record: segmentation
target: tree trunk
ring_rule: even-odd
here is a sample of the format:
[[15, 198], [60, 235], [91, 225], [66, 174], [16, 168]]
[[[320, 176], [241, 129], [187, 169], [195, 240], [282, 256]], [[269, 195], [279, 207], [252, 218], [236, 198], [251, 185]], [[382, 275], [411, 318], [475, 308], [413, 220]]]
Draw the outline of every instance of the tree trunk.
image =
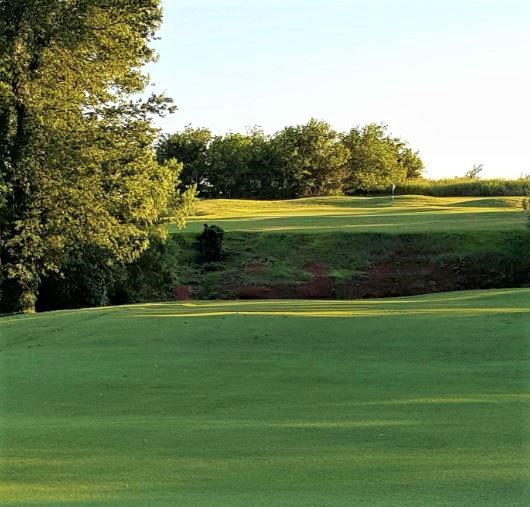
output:
[[[27, 219], [31, 203], [30, 193], [32, 176], [26, 160], [32, 138], [30, 115], [27, 105], [28, 99], [28, 74], [26, 52], [24, 18], [25, 5], [21, 4], [13, 11], [12, 28], [10, 32], [9, 48], [11, 53], [12, 71], [10, 83], [14, 99], [11, 107], [5, 107], [0, 113], [0, 132], [3, 137], [3, 146], [0, 152], [2, 156], [4, 177], [9, 186], [6, 205], [0, 225], [2, 227], [0, 239], [0, 265], [2, 272], [0, 280], [0, 313], [29, 313], [34, 311], [38, 286], [37, 267], [34, 261], [34, 253], [25, 243], [24, 235], [14, 227], [16, 223]], [[8, 250], [5, 246], [10, 243]]]
[[37, 280], [5, 279], [0, 286], [0, 313], [33, 313], [35, 310], [37, 287]]

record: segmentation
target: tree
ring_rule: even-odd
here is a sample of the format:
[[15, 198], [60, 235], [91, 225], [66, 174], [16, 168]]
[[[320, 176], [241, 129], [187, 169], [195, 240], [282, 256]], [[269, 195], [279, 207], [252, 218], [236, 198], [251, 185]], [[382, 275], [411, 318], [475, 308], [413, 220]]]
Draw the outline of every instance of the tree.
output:
[[[405, 180], [409, 171], [402, 157], [410, 155], [404, 150], [405, 146], [398, 138], [392, 138], [387, 135], [385, 125], [369, 124], [364, 127], [357, 127], [352, 129], [343, 137], [343, 142], [350, 152], [348, 163], [348, 174], [345, 186], [345, 192], [352, 193], [359, 191], [368, 192], [388, 188]], [[412, 165], [411, 171], [415, 170]]]
[[425, 169], [424, 164], [419, 155], [418, 151], [415, 152], [404, 143], [398, 143], [398, 153], [397, 157], [398, 163], [406, 170], [406, 179], [414, 179], [421, 178]]
[[483, 164], [474, 164], [472, 168], [473, 169], [471, 169], [465, 173], [464, 177], [468, 179], [479, 179], [479, 174], [483, 169]]
[[210, 186], [207, 191], [209, 196], [231, 198], [261, 198], [270, 195], [272, 167], [270, 161], [269, 138], [258, 128], [252, 128], [246, 134], [236, 133], [230, 133], [223, 136], [215, 136], [210, 144], [208, 152], [208, 162], [207, 181]]
[[230, 133], [223, 136], [215, 136], [210, 146], [208, 155], [209, 167], [207, 175], [207, 180], [210, 187], [209, 196], [214, 197], [234, 198], [246, 196], [246, 191], [249, 168], [249, 164], [252, 153], [251, 146], [251, 141], [246, 135], [238, 133]]
[[146, 100], [132, 99], [133, 95], [143, 91], [148, 80], [141, 72], [142, 65], [156, 57], [149, 45], [161, 21], [161, 9], [157, 0], [0, 0], [0, 258], [2, 270], [0, 284], [0, 311], [28, 311], [33, 309], [40, 279], [48, 273], [59, 272], [71, 256], [77, 256], [86, 247], [100, 251], [111, 261], [132, 262], [148, 247], [150, 238], [164, 236], [163, 220], [172, 214], [178, 221], [183, 219], [183, 201], [188, 202], [191, 195], [174, 193], [180, 167], [172, 161], [159, 166], [151, 148], [157, 133], [151, 125], [152, 114], [163, 114], [172, 108], [164, 96], [152, 96]]
[[159, 163], [163, 163], [171, 159], [175, 159], [183, 164], [183, 170], [180, 177], [181, 181], [181, 188], [185, 189], [195, 185], [199, 192], [206, 190], [208, 163], [207, 157], [209, 144], [212, 139], [212, 135], [209, 129], [203, 128], [199, 128], [195, 129], [188, 125], [184, 131], [169, 135], [164, 135], [158, 142], [156, 148], [156, 152]]
[[343, 182], [346, 176], [347, 163], [349, 156], [349, 149], [340, 142], [339, 135], [325, 122], [312, 119], [305, 125], [301, 125], [285, 128], [274, 136], [273, 145], [281, 162], [283, 178], [283, 192], [290, 197], [336, 195], [342, 192]]

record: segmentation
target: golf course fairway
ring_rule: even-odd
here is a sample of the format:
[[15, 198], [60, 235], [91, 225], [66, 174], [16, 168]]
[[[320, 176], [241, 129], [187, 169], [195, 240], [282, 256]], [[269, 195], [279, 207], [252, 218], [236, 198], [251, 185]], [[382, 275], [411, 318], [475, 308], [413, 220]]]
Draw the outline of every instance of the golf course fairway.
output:
[[189, 218], [185, 231], [190, 232], [201, 232], [204, 223], [215, 223], [227, 231], [288, 233], [327, 233], [331, 232], [362, 233], [370, 232], [385, 233], [406, 233], [460, 231], [525, 230], [526, 218], [521, 206], [522, 197], [434, 197], [414, 195], [393, 198], [387, 196], [365, 197], [316, 197], [277, 201], [266, 201], [227, 199], [209, 199], [196, 201], [195, 209], [196, 215]]
[[530, 504], [530, 288], [452, 293], [393, 299], [346, 301], [213, 301], [149, 304], [0, 318], [0, 504], [22, 506], [379, 506], [521, 506]]

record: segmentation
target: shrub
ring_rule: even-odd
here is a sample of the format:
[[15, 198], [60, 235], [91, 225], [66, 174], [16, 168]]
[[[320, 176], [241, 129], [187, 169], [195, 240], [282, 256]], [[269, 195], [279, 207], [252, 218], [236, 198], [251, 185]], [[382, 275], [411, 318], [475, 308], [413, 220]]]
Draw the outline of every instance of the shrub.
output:
[[197, 242], [197, 250], [200, 263], [201, 262], [213, 262], [221, 260], [223, 243], [224, 231], [221, 227], [214, 225], [210, 226], [204, 224], [203, 232], [198, 235]]

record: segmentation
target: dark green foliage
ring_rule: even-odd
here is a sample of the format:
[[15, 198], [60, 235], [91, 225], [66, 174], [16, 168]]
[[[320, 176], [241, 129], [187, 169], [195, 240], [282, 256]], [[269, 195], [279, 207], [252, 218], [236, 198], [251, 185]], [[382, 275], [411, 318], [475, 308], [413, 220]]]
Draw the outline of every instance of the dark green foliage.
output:
[[274, 172], [270, 170], [274, 167], [270, 162], [270, 140], [260, 129], [252, 129], [247, 134], [231, 133], [224, 136], [218, 136], [214, 137], [209, 147], [208, 154], [207, 181], [208, 185], [202, 194], [213, 197], [237, 197], [256, 198], [269, 196], [274, 185]]
[[36, 303], [36, 310], [41, 311], [100, 306], [110, 304], [109, 291], [112, 286], [114, 278], [114, 270], [108, 255], [104, 251], [87, 246], [78, 251], [78, 255], [69, 259], [68, 263], [64, 265], [61, 273], [54, 273], [42, 278], [40, 282]]
[[348, 174], [345, 184], [346, 193], [353, 194], [359, 191], [370, 192], [384, 188], [389, 189], [394, 184], [399, 184], [407, 178], [408, 172], [404, 164], [410, 158], [415, 156], [410, 152], [401, 153], [402, 144], [398, 139], [390, 138], [386, 133], [386, 129], [383, 125], [370, 124], [362, 128], [354, 128], [345, 136], [343, 141], [350, 151], [350, 156], [348, 160]]
[[305, 125], [286, 128], [274, 136], [273, 145], [279, 155], [280, 173], [284, 174], [284, 193], [292, 197], [338, 195], [343, 192], [343, 183], [347, 175], [347, 162], [351, 152], [341, 141], [338, 133], [325, 122], [312, 119]]
[[183, 189], [196, 185], [199, 192], [206, 190], [208, 161], [207, 160], [208, 146], [212, 139], [211, 132], [207, 129], [202, 128], [194, 129], [190, 127], [186, 127], [184, 131], [169, 135], [164, 135], [158, 142], [156, 148], [156, 152], [159, 163], [163, 163], [168, 160], [175, 159], [183, 164], [183, 170], [180, 175], [180, 187]]
[[221, 260], [223, 252], [223, 243], [224, 233], [223, 229], [215, 225], [209, 226], [204, 223], [204, 228], [201, 234], [198, 235], [196, 245], [199, 262], [215, 262]]
[[178, 276], [180, 264], [186, 262], [180, 248], [171, 236], [168, 240], [153, 239], [149, 248], [133, 263], [118, 266], [114, 272], [113, 284], [109, 289], [109, 300], [111, 304], [119, 304], [152, 301], [161, 301], [172, 299], [175, 287], [178, 283]]
[[96, 251], [86, 247], [82, 252], [82, 256], [71, 259], [64, 267], [61, 274], [50, 275], [42, 279], [39, 288], [36, 306], [37, 311], [90, 307], [172, 299], [175, 286], [178, 284], [179, 274], [182, 269], [181, 264], [187, 262], [174, 236], [165, 241], [155, 238], [151, 239], [149, 248], [141, 254], [139, 258], [130, 264], [116, 263], [102, 251]]
[[440, 266], [454, 277], [457, 283], [453, 289], [458, 290], [464, 290], [468, 288], [478, 289], [485, 288], [498, 288], [519, 286], [530, 282], [530, 264], [523, 259], [519, 258], [516, 252], [505, 252], [493, 250], [485, 250], [465, 254], [455, 254], [444, 256], [440, 261]]
[[419, 154], [408, 147], [406, 142], [388, 135], [385, 126], [372, 124], [362, 128], [357, 127], [345, 135], [333, 130], [329, 124], [312, 118], [307, 124], [287, 127], [270, 137], [258, 128], [250, 129], [246, 134], [234, 133], [212, 137], [209, 130], [187, 128], [182, 132], [161, 137], [157, 147], [157, 157], [161, 163], [174, 158], [183, 163], [182, 181], [184, 185], [196, 184], [202, 197], [229, 198], [282, 199], [315, 196], [340, 195], [344, 193], [369, 192], [376, 191], [409, 178], [421, 177], [424, 167]]
[[159, 0], [79, 0], [75, 2], [56, 0], [2, 0], [0, 5], [0, 261], [2, 270], [0, 280], [0, 312], [32, 311], [40, 280], [51, 276], [60, 281], [60, 274], [83, 258], [85, 248], [102, 252], [115, 262], [132, 262], [147, 248], [151, 237], [162, 237], [167, 233], [163, 222], [174, 216], [181, 220], [185, 198], [175, 194], [179, 167], [171, 161], [159, 166], [151, 150], [157, 133], [151, 124], [151, 117], [172, 110], [168, 98], [154, 95], [143, 101], [133, 97], [143, 91], [149, 79], [141, 72], [142, 66], [155, 58], [150, 45], [162, 20]]
[[[526, 215], [527, 219], [527, 227], [530, 228], [530, 198], [526, 196], [522, 199], [521, 205], [523, 210]], [[529, 195], [530, 194], [530, 190], [529, 188], [527, 195]]]
[[405, 169], [406, 173], [406, 180], [410, 179], [421, 178], [424, 171], [424, 165], [419, 155], [419, 152], [415, 152], [404, 143], [400, 141], [399, 143], [398, 156], [398, 163]]

